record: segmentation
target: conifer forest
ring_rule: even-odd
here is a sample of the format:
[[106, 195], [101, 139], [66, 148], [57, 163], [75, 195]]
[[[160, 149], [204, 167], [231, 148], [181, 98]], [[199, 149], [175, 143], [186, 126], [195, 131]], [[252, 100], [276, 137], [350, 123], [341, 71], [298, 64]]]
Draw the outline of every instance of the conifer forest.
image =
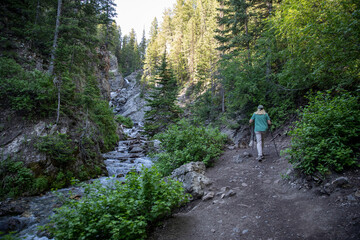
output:
[[[250, 237], [245, 230], [234, 233], [233, 239], [299, 239], [357, 239], [360, 235], [360, 215], [355, 216], [360, 204], [360, 115], [360, 0], [176, 0], [174, 6], [164, 10], [161, 18], [155, 17], [142, 32], [124, 32], [115, 20], [117, 16], [116, 8], [122, 1], [110, 0], [2, 0], [0, 4], [0, 239], [167, 239], [168, 235], [158, 237], [157, 227], [176, 212], [183, 212], [201, 198], [204, 205], [211, 191], [208, 187], [200, 193], [187, 189], [186, 178], [175, 175], [184, 169], [215, 169], [227, 155], [247, 153], [254, 164], [257, 153], [253, 125], [249, 125], [249, 120], [260, 104], [271, 118], [264, 149], [272, 149], [261, 165], [268, 159], [282, 163], [280, 171], [293, 171], [281, 176], [283, 181], [312, 181], [327, 197], [345, 192], [351, 197], [352, 226], [344, 236], [329, 229], [327, 237], [318, 235], [297, 238], [289, 235], [270, 235], [271, 231]], [[208, 198], [241, 197], [239, 193], [220, 192]], [[341, 176], [349, 182], [339, 184], [334, 179]], [[217, 236], [218, 230], [213, 226], [206, 231]], [[226, 234], [213, 239], [230, 239]], [[179, 236], [172, 239], [191, 239]], [[340, 186], [346, 186], [343, 190], [335, 190]], [[211, 239], [206, 237], [193, 239]]]

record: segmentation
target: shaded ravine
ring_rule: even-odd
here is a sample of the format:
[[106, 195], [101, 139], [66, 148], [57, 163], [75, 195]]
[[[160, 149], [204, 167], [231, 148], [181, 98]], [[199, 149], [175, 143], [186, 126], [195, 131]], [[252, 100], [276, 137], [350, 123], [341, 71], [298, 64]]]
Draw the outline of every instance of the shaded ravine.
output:
[[[119, 141], [118, 145], [113, 151], [103, 154], [104, 161], [109, 176], [90, 180], [89, 182], [97, 180], [104, 184], [114, 181], [123, 181], [127, 173], [132, 170], [140, 171], [142, 166], [149, 167], [152, 165], [151, 159], [146, 156], [148, 150], [154, 146], [154, 142], [147, 140], [142, 131], [143, 123], [144, 110], [141, 111], [144, 105], [144, 100], [140, 99], [140, 88], [137, 84], [134, 73], [125, 79], [124, 87], [111, 93], [112, 98], [110, 104], [114, 109], [115, 114], [123, 114], [128, 112], [125, 116], [131, 117], [135, 125], [131, 128], [126, 128], [121, 126], [128, 139]], [[14, 231], [19, 233], [20, 239], [33, 240], [46, 240], [50, 239], [46, 232], [40, 232], [37, 227], [45, 225], [48, 221], [48, 217], [52, 215], [54, 208], [62, 206], [58, 196], [60, 193], [68, 197], [81, 197], [83, 193], [82, 189], [78, 187], [71, 187], [58, 190], [55, 192], [48, 192], [42, 196], [26, 197], [15, 199], [8, 199], [0, 203], [0, 210], [3, 216], [0, 219], [0, 232]]]

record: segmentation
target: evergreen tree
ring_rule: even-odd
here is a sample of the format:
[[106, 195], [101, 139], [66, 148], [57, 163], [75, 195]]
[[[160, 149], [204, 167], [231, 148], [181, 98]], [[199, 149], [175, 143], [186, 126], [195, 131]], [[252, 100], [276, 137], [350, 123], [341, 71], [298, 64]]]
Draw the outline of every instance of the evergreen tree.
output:
[[144, 72], [142, 77], [142, 81], [145, 85], [146, 84], [150, 83], [150, 80], [154, 77], [155, 73], [155, 71], [160, 61], [160, 48], [159, 44], [157, 40], [158, 36], [158, 30], [159, 32], [157, 18], [155, 17], [151, 24], [150, 32], [150, 36], [149, 43], [146, 50], [146, 55], [144, 63], [144, 68], [143, 66]]
[[129, 34], [130, 35], [125, 35], [122, 40], [121, 46], [121, 50], [119, 55], [118, 62], [123, 74], [127, 75], [141, 68], [142, 66], [140, 49], [137, 42], [136, 38], [136, 34], [133, 28]]
[[145, 34], [145, 30], [144, 28], [142, 38], [140, 43], [139, 46], [139, 52], [141, 64], [141, 66], [143, 66], [145, 58], [147, 43], [147, 42]]
[[176, 105], [177, 96], [178, 92], [178, 88], [176, 79], [173, 74], [171, 68], [169, 68], [166, 59], [166, 53], [164, 53], [162, 61], [160, 67], [156, 70], [158, 70], [158, 74], [156, 78], [153, 86], [150, 92], [149, 98], [147, 98], [147, 104], [151, 109], [145, 113], [145, 119], [146, 119], [144, 127], [146, 132], [151, 136], [165, 129], [169, 124], [174, 123], [179, 119], [181, 112], [180, 107]]

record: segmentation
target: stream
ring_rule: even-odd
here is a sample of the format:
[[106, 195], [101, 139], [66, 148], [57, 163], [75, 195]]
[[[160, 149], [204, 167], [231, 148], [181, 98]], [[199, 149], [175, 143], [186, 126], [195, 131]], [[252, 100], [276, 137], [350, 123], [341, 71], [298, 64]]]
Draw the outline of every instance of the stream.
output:
[[[141, 101], [133, 98], [138, 95], [135, 79], [131, 80], [125, 79], [126, 84], [123, 88], [111, 93], [111, 97], [110, 106], [116, 106], [114, 112], [117, 114], [127, 111], [133, 107], [133, 111], [136, 116], [132, 116], [132, 120], [141, 120], [134, 123], [134, 127], [130, 128], [123, 128], [124, 133], [127, 135], [127, 139], [119, 142], [117, 147], [113, 151], [103, 154], [104, 161], [108, 173], [108, 177], [101, 177], [90, 181], [98, 180], [103, 184], [108, 184], [113, 181], [123, 181], [127, 173], [135, 168], [136, 171], [140, 171], [143, 165], [149, 168], [152, 164], [151, 159], [145, 155], [153, 144], [155, 143], [147, 140], [142, 133], [142, 117], [138, 118], [137, 106], [125, 106], [129, 102], [137, 102]], [[0, 218], [0, 232], [5, 232], [9, 230], [19, 233], [20, 239], [33, 240], [47, 240], [52, 239], [44, 232], [40, 232], [38, 227], [45, 225], [48, 221], [48, 217], [53, 214], [53, 209], [61, 206], [58, 195], [61, 193], [68, 197], [71, 190], [73, 196], [81, 196], [83, 193], [83, 189], [76, 187], [71, 187], [58, 190], [55, 192], [48, 192], [42, 196], [26, 197], [13, 200], [9, 199], [0, 204], [6, 205], [6, 210], [1, 209], [3, 212], [7, 210], [12, 214]], [[25, 207], [26, 211], [22, 211]]]

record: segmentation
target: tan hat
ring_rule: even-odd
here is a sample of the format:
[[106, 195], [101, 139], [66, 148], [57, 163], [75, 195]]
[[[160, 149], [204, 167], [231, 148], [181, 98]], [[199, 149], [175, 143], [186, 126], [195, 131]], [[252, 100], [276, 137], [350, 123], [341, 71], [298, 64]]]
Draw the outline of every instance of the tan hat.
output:
[[263, 105], [259, 105], [258, 108], [259, 109], [264, 109]]

